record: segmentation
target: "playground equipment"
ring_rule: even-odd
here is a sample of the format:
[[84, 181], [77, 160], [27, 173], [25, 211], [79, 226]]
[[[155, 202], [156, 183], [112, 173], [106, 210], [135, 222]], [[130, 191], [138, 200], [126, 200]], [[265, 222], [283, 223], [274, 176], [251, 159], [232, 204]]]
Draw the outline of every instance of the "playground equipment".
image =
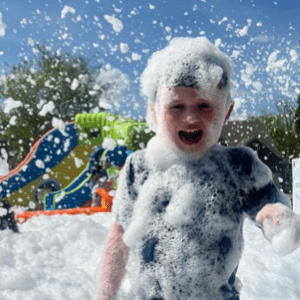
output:
[[101, 145], [106, 138], [111, 138], [117, 143], [125, 144], [117, 147], [113, 150], [107, 151], [101, 147], [97, 148], [98, 153], [93, 153], [94, 158], [90, 157], [89, 162], [86, 167], [77, 178], [67, 186], [60, 190], [44, 195], [43, 201], [45, 210], [62, 209], [78, 207], [85, 205], [91, 198], [91, 194], [90, 183], [92, 175], [92, 168], [95, 164], [99, 164], [100, 157], [105, 151], [105, 155], [110, 158], [112, 164], [119, 167], [124, 163], [127, 156], [126, 148], [136, 150], [141, 149], [155, 133], [150, 131], [145, 123], [141, 123], [109, 113], [100, 113], [96, 114], [80, 114], [76, 115], [75, 119], [79, 132], [79, 143], [93, 145]]
[[81, 138], [85, 144], [91, 143], [94, 145], [101, 145], [105, 138], [109, 137], [118, 143], [120, 140], [128, 149], [132, 149], [134, 151], [143, 148], [154, 134], [147, 126], [147, 124], [143, 122], [138, 122], [127, 118], [121, 117], [110, 113], [104, 112], [106, 113], [90, 114], [76, 114], [75, 121], [78, 126], [80, 133], [83, 137]]
[[[23, 206], [27, 207], [30, 202], [34, 201], [41, 206], [37, 208], [48, 210], [48, 212], [37, 211], [24, 213], [29, 216], [44, 214], [51, 215], [61, 212], [50, 213], [49, 211], [60, 209], [62, 214], [65, 209], [75, 209], [76, 213], [83, 212], [109, 211], [106, 207], [91, 209], [84, 208], [91, 199], [91, 189], [89, 185], [92, 174], [91, 160], [87, 161], [95, 147], [102, 144], [105, 138], [111, 138], [118, 144], [128, 149], [137, 150], [143, 148], [154, 134], [150, 131], [145, 123], [141, 123], [105, 112], [96, 114], [80, 114], [75, 117], [76, 124], [72, 122], [67, 123], [64, 131], [54, 128], [48, 132], [35, 143], [30, 152], [20, 164], [6, 176], [0, 177], [0, 194], [1, 200], [12, 205]], [[118, 157], [122, 157], [124, 163], [127, 155], [129, 155], [128, 150], [124, 160], [124, 153], [118, 147], [113, 150], [105, 151], [105, 155], [110, 157], [111, 162], [116, 163]], [[99, 188], [97, 191], [104, 200], [104, 195]], [[100, 149], [99, 151], [103, 154], [105, 149]], [[16, 217], [26, 219], [24, 215]], [[66, 211], [72, 214], [71, 210]], [[102, 203], [106, 204], [105, 199]]]
[[[0, 200], [6, 202], [12, 206], [16, 205], [19, 206], [28, 207], [30, 202], [35, 202], [39, 209], [44, 209], [44, 203], [41, 201], [47, 192], [54, 192], [68, 186], [71, 188], [70, 184], [75, 180], [77, 188], [86, 179], [86, 174], [82, 174], [86, 168], [89, 156], [97, 146], [102, 144], [104, 138], [109, 137], [113, 138], [117, 142], [122, 140], [128, 149], [136, 150], [142, 148], [153, 135], [147, 127], [145, 123], [141, 123], [125, 118], [120, 117], [109, 113], [104, 112], [96, 114], [80, 114], [75, 117], [76, 123], [70, 122], [66, 124], [64, 131], [54, 128], [49, 131], [34, 144], [25, 159], [14, 169], [6, 176], [0, 176]], [[79, 204], [74, 203], [74, 207]], [[84, 200], [89, 201], [86, 197]]]
[[15, 220], [20, 224], [24, 223], [24, 222], [33, 217], [44, 215], [45, 216], [50, 216], [67, 214], [69, 215], [84, 214], [89, 215], [100, 212], [111, 212], [113, 198], [112, 197], [106, 190], [99, 188], [97, 191], [101, 196], [103, 200], [102, 202], [102, 206], [100, 207], [85, 207], [68, 209], [64, 209], [47, 211], [43, 210], [37, 211], [29, 211], [21, 213], [15, 215]]
[[[109, 158], [110, 163], [117, 168], [122, 166], [124, 164], [127, 157], [131, 152], [127, 150], [126, 146], [121, 146], [117, 147], [113, 150], [107, 151], [99, 145], [95, 150], [90, 157], [86, 167], [78, 177], [71, 183], [66, 187], [58, 191], [44, 195], [45, 210], [62, 209], [72, 208], [79, 207], [83, 205], [92, 198], [90, 185], [93, 174], [100, 162], [101, 158], [105, 153], [105, 157]], [[99, 172], [100, 172], [99, 176], [104, 178], [105, 177], [109, 180], [107, 173], [107, 170], [103, 170], [100, 168]]]
[[[77, 136], [74, 122], [72, 123], [67, 123], [63, 133], [57, 127], [49, 131], [35, 143], [28, 154], [22, 162], [6, 176], [0, 176], [0, 196], [2, 201], [7, 202], [11, 205], [28, 206], [29, 202], [34, 200], [35, 191], [37, 186], [47, 181], [45, 177], [51, 177], [52, 179], [51, 183], [57, 183], [53, 188], [57, 188], [61, 185], [63, 185], [68, 182], [67, 178], [73, 178], [76, 167], [73, 157], [66, 158], [77, 145]], [[46, 173], [49, 176], [43, 177]]]

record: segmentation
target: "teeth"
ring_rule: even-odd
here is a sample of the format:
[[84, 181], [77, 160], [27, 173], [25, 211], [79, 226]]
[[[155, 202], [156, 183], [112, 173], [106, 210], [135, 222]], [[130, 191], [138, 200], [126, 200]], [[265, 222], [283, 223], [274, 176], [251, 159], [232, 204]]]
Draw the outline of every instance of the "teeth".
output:
[[184, 132], [195, 133], [193, 132], [198, 132], [200, 130], [184, 130]]

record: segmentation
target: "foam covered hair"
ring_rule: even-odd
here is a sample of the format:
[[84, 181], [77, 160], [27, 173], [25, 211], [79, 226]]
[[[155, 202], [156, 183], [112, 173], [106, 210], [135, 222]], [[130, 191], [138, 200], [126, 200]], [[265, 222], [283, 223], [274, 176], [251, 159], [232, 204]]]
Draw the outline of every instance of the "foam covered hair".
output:
[[149, 128], [155, 131], [157, 126], [155, 118], [150, 108], [150, 104], [155, 104], [160, 87], [175, 87], [179, 86], [192, 87], [197, 87], [199, 90], [199, 96], [203, 99], [214, 101], [226, 101], [226, 109], [232, 102], [230, 93], [232, 85], [229, 78], [232, 74], [232, 68], [230, 58], [222, 53], [216, 46], [209, 42], [207, 38], [203, 37], [197, 38], [176, 38], [170, 41], [169, 45], [165, 48], [154, 53], [149, 59], [146, 67], [141, 76], [140, 84], [142, 96], [146, 97], [148, 104], [146, 120]]

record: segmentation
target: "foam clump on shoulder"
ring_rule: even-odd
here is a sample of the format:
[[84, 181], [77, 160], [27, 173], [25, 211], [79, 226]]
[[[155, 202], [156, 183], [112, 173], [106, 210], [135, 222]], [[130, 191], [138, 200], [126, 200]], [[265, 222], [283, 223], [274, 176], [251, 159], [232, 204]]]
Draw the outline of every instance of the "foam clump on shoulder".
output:
[[[154, 53], [149, 60], [146, 68], [141, 76], [141, 91], [142, 95], [147, 97], [148, 101], [155, 102], [155, 95], [159, 86], [175, 86], [179, 85], [192, 86], [196, 85], [206, 89], [216, 88], [222, 79], [224, 80], [223, 85], [230, 91], [231, 84], [227, 84], [227, 78], [230, 78], [232, 71], [230, 59], [204, 37], [197, 38], [174, 38], [167, 47]], [[226, 78], [221, 78], [225, 72]]]

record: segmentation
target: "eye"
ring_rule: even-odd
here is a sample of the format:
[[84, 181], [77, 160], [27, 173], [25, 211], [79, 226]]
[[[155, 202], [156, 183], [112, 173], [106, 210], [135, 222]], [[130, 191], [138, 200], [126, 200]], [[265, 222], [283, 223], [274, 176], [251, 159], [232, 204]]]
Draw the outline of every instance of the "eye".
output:
[[180, 104], [178, 104], [173, 106], [172, 105], [171, 110], [175, 111], [179, 111], [184, 109], [184, 105]]
[[201, 103], [203, 104], [199, 104], [198, 108], [201, 109], [208, 109], [209, 107], [209, 105], [205, 103]]

